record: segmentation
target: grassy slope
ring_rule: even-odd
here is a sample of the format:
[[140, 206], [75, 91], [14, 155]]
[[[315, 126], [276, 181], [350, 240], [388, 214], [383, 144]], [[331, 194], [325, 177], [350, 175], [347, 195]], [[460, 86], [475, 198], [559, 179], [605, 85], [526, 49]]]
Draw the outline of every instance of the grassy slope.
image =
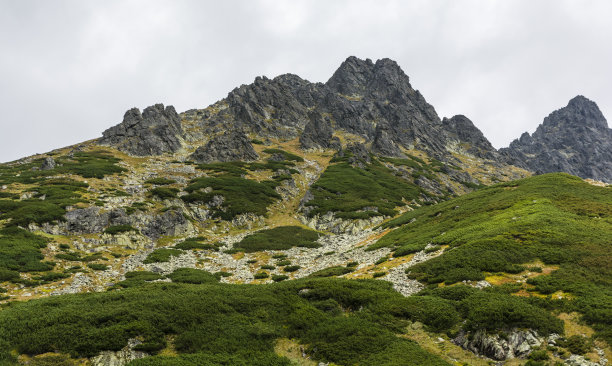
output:
[[525, 273], [529, 263], [540, 261], [547, 265], [555, 265], [558, 269], [550, 274], [533, 277], [523, 284], [505, 285], [508, 292], [526, 295], [549, 295], [563, 290], [565, 300], [553, 301], [550, 296], [538, 305], [565, 311], [578, 311], [583, 314], [583, 319], [593, 326], [605, 340], [612, 342], [612, 189], [592, 186], [575, 177], [559, 172], [492, 186], [446, 202], [407, 213], [385, 224], [385, 228], [400, 226], [378, 241], [373, 247], [389, 246], [395, 249], [395, 255], [404, 255], [424, 248], [429, 243], [450, 246], [443, 255], [410, 268], [410, 275], [418, 280], [432, 284], [444, 283], [449, 284], [465, 280], [480, 280], [491, 274]]

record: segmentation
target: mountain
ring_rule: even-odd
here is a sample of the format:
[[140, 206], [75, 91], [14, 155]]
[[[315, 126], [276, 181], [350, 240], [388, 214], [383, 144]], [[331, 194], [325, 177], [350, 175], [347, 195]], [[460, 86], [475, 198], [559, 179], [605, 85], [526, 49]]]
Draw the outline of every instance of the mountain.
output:
[[565, 172], [585, 178], [589, 178], [612, 183], [612, 129], [609, 128], [606, 120], [596, 104], [583, 96], [578, 96], [569, 101], [567, 106], [551, 113], [536, 130], [532, 135], [525, 133], [518, 139], [513, 141], [507, 149], [501, 149], [501, 153], [509, 158], [508, 162], [539, 174], [551, 172]]
[[[497, 362], [540, 364], [559, 362], [588, 365], [611, 357], [609, 238], [612, 233], [609, 186], [561, 173], [538, 175], [509, 163], [512, 156], [506, 151], [496, 151], [471, 120], [462, 115], [441, 119], [395, 62], [387, 59], [372, 61], [349, 57], [326, 83], [312, 83], [290, 73], [271, 79], [261, 77], [230, 92], [227, 97], [205, 108], [178, 113], [172, 106], [156, 105], [128, 110], [120, 123], [104, 131], [100, 138], [0, 165], [0, 365], [195, 365], [444, 365], [461, 363], [481, 365]], [[603, 131], [601, 120], [586, 104], [572, 121]], [[555, 128], [540, 133], [550, 140]]]

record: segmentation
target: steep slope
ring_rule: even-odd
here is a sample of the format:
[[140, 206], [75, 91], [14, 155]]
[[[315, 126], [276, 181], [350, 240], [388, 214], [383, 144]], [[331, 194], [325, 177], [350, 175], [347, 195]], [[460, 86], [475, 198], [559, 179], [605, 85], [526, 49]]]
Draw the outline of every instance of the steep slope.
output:
[[508, 148], [499, 151], [509, 158], [510, 163], [538, 173], [559, 172], [565, 172], [585, 178], [590, 178], [608, 182], [612, 182], [612, 129], [608, 128], [607, 122], [596, 104], [583, 96], [578, 96], [569, 101], [568, 105], [550, 114], [531, 136], [526, 132], [518, 139], [512, 142]]

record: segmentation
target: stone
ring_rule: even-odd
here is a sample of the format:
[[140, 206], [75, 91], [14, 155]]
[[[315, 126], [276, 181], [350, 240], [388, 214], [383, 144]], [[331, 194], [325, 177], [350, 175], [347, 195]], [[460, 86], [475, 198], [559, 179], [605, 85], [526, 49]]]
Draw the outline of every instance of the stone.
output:
[[41, 165], [40, 169], [43, 170], [51, 170], [55, 168], [56, 167], [56, 163], [54, 159], [51, 157], [45, 157]]
[[253, 161], [259, 158], [246, 134], [241, 131], [228, 131], [209, 140], [207, 144], [198, 148], [190, 157], [191, 160], [201, 163], [240, 161]]
[[182, 127], [180, 118], [173, 106], [164, 107], [163, 103], [145, 108], [141, 115], [139, 108], [132, 108], [126, 112], [121, 123], [104, 131], [102, 138], [98, 140], [98, 143], [114, 147], [126, 153], [138, 156], [143, 156], [160, 155], [166, 153], [173, 153], [179, 150], [182, 146], [181, 140], [184, 134]]
[[569, 101], [567, 106], [551, 113], [536, 130], [532, 135], [525, 133], [518, 139], [513, 141], [508, 148], [500, 149], [500, 153], [507, 158], [507, 162], [540, 174], [554, 172], [564, 172], [581, 177], [612, 183], [612, 129], [609, 128], [606, 120], [596, 104], [583, 96], [578, 96]]
[[97, 356], [91, 358], [90, 361], [92, 366], [123, 366], [127, 364], [131, 361], [149, 356], [149, 353], [133, 350], [138, 345], [143, 342], [135, 338], [133, 338], [128, 340], [128, 344], [122, 349], [116, 352], [110, 351], [103, 351]]

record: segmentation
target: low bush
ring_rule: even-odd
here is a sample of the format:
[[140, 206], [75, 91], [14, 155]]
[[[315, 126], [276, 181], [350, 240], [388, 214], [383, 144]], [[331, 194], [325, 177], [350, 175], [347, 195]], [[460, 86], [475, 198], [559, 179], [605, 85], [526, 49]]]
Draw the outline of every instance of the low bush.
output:
[[163, 200], [164, 199], [170, 199], [177, 198], [179, 191], [177, 188], [162, 187], [158, 187], [150, 190], [150, 194], [153, 196]]
[[333, 266], [335, 267], [329, 267], [315, 272], [310, 275], [312, 277], [329, 277], [340, 276], [349, 273], [353, 271], [353, 269], [349, 267], [337, 266]]
[[164, 262], [168, 262], [172, 256], [180, 256], [183, 252], [182, 250], [167, 248], [160, 248], [162, 249], [157, 249], [149, 254], [143, 262], [145, 264]]
[[108, 227], [103, 232], [111, 235], [114, 235], [129, 232], [139, 232], [138, 230], [130, 225], [116, 225]]
[[235, 249], [247, 252], [254, 252], [266, 250], [285, 250], [294, 247], [302, 247], [315, 248], [321, 246], [316, 242], [320, 235], [315, 231], [296, 226], [281, 226], [271, 229], [261, 230], [247, 236], [238, 243], [234, 245]]

